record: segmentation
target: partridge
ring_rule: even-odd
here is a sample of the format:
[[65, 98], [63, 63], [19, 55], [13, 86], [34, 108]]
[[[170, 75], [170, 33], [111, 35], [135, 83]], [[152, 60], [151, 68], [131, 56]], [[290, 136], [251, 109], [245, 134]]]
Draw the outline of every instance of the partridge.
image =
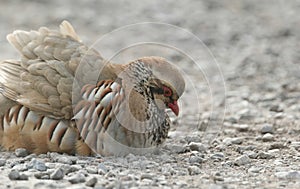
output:
[[15, 31], [7, 36], [8, 41], [21, 53], [21, 60], [7, 60], [0, 62], [0, 145], [7, 150], [14, 150], [22, 147], [33, 153], [55, 152], [84, 155], [90, 155], [96, 153], [105, 156], [114, 155], [118, 156], [130, 153], [144, 153], [159, 147], [166, 138], [171, 125], [166, 109], [171, 109], [177, 116], [179, 113], [178, 100], [184, 91], [185, 83], [180, 71], [168, 61], [160, 57], [144, 57], [125, 64], [115, 64], [103, 59], [95, 49], [91, 49], [83, 44], [69, 22], [63, 20], [59, 31], [42, 27], [37, 31]]

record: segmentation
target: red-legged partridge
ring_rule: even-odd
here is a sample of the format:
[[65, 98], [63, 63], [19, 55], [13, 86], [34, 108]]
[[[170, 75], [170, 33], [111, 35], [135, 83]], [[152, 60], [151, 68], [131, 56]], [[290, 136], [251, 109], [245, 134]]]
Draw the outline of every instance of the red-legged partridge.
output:
[[0, 62], [0, 143], [7, 151], [22, 147], [34, 153], [45, 153], [49, 151], [64, 153], [86, 155], [97, 153], [105, 156], [110, 155], [124, 155], [130, 153], [143, 153], [162, 144], [166, 138], [170, 127], [170, 121], [166, 111], [169, 107], [177, 116], [179, 112], [177, 101], [184, 91], [185, 83], [179, 71], [171, 64], [161, 57], [146, 57], [138, 59], [126, 64], [113, 64], [104, 60], [98, 52], [89, 48], [82, 43], [72, 27], [68, 22], [64, 21], [60, 26], [60, 32], [43, 27], [36, 31], [16, 31], [8, 35], [7, 39], [22, 55], [21, 60], [8, 60]]

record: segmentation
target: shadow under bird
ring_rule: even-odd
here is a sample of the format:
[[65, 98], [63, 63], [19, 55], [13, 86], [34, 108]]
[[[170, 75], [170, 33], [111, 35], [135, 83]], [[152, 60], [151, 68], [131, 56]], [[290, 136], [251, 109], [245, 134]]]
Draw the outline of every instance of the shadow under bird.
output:
[[131, 153], [143, 153], [158, 147], [165, 141], [170, 127], [170, 120], [165, 109], [171, 109], [175, 115], [179, 114], [178, 100], [184, 91], [185, 83], [180, 71], [171, 63], [160, 57], [144, 57], [125, 64], [114, 64], [104, 59], [95, 49], [91, 49], [82, 43], [69, 22], [63, 20], [59, 31], [42, 27], [37, 31], [15, 31], [7, 36], [8, 41], [22, 54], [20, 60], [6, 60], [0, 62], [0, 145], [7, 150], [14, 150], [18, 148], [25, 148], [30, 152], [39, 154], [50, 151], [54, 152], [85, 155], [89, 155], [97, 153], [104, 156], [115, 155], [119, 156]]

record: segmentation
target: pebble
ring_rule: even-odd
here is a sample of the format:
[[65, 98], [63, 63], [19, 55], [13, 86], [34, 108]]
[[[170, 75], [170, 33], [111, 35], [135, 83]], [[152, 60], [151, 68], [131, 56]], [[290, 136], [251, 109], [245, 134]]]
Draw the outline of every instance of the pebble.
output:
[[292, 142], [291, 142], [290, 146], [297, 150], [300, 150], [300, 142], [298, 141], [294, 141]]
[[12, 180], [18, 180], [20, 178], [20, 174], [19, 171], [15, 170], [12, 170], [8, 175], [9, 179]]
[[187, 136], [186, 135], [185, 139], [187, 142], [188, 143], [193, 143], [191, 142], [200, 143], [202, 141], [200, 136], [193, 134], [195, 135]]
[[190, 150], [194, 151], [205, 152], [207, 149], [204, 144], [197, 142], [192, 142], [187, 146], [191, 149]]
[[190, 166], [189, 165], [188, 170], [189, 175], [197, 175], [201, 173], [201, 169], [197, 166]]
[[30, 169], [34, 169], [40, 171], [46, 171], [47, 169], [47, 168], [44, 162], [38, 160], [34, 158], [29, 162], [28, 167]]
[[244, 154], [247, 154], [248, 157], [252, 159], [256, 159], [258, 155], [256, 152], [252, 151], [249, 151]]
[[269, 124], [264, 124], [261, 129], [260, 131], [262, 134], [271, 133], [271, 135], [274, 131], [273, 125]]
[[60, 168], [57, 168], [57, 170], [56, 168], [52, 174], [51, 172], [50, 179], [55, 180], [59, 180], [63, 179], [64, 175], [64, 170]]
[[276, 172], [275, 175], [277, 178], [282, 179], [300, 179], [300, 171], [284, 171], [282, 172]]
[[65, 156], [61, 156], [57, 157], [57, 162], [65, 164], [69, 164], [69, 165], [73, 164], [72, 160], [69, 158]]
[[145, 173], [141, 175], [141, 180], [145, 179], [149, 179], [152, 180], [154, 176], [154, 175], [149, 173]]
[[223, 160], [225, 158], [224, 153], [220, 152], [218, 153], [216, 153], [212, 155], [211, 156], [210, 158], [214, 160]]
[[233, 126], [237, 131], [241, 132], [245, 132], [249, 130], [249, 125], [245, 124], [233, 124]]
[[280, 105], [275, 104], [277, 105], [272, 105], [269, 110], [271, 111], [278, 112], [283, 112], [283, 107], [284, 106]]
[[93, 187], [97, 184], [98, 180], [96, 177], [93, 177], [88, 180], [85, 184], [85, 185], [89, 187]]
[[28, 170], [28, 168], [27, 164], [23, 163], [22, 164], [18, 164], [13, 167], [13, 170], [16, 170], [22, 172]]
[[275, 157], [273, 154], [261, 151], [257, 153], [257, 158], [262, 159], [271, 159]]
[[105, 163], [102, 163], [98, 164], [98, 174], [105, 174], [109, 171], [108, 168], [103, 164]]
[[17, 148], [15, 151], [15, 155], [18, 157], [24, 157], [28, 155], [29, 154], [27, 150], [23, 148]]
[[243, 165], [248, 164], [252, 161], [250, 159], [247, 155], [244, 155], [240, 156], [234, 160], [234, 164], [239, 166]]
[[89, 166], [85, 168], [88, 173], [93, 174], [97, 174], [98, 172], [98, 171], [97, 167], [93, 166]]
[[267, 133], [262, 136], [262, 141], [265, 142], [269, 142], [274, 140], [274, 135], [269, 133]]
[[184, 153], [186, 151], [187, 147], [188, 146], [173, 144], [168, 144], [170, 145], [165, 145], [165, 148], [171, 151], [171, 153], [179, 154], [180, 153]]
[[269, 150], [276, 149], [281, 149], [286, 148], [286, 145], [284, 143], [280, 142], [275, 142], [271, 144], [270, 144], [268, 148]]
[[50, 178], [49, 173], [50, 172], [38, 172], [34, 174], [34, 177], [38, 179], [49, 179]]
[[260, 167], [253, 166], [249, 168], [248, 171], [249, 172], [254, 173], [258, 173], [264, 168]]
[[14, 189], [29, 189], [29, 187], [25, 186], [18, 186], [14, 187]]
[[12, 170], [8, 175], [9, 179], [12, 180], [28, 180], [28, 176], [25, 174], [20, 174], [19, 171], [15, 170]]
[[29, 179], [28, 175], [24, 174], [20, 174], [19, 180], [28, 180]]
[[69, 178], [68, 179], [69, 182], [73, 184], [75, 184], [85, 182], [85, 178], [84, 174], [80, 173], [76, 173], [76, 174], [72, 176]]
[[204, 159], [198, 156], [191, 156], [189, 159], [189, 163], [192, 164], [199, 163], [203, 163], [204, 161]]
[[5, 165], [6, 164], [6, 160], [4, 159], [0, 159], [0, 167]]
[[223, 143], [227, 145], [238, 144], [242, 144], [243, 143], [243, 139], [239, 137], [234, 137], [236, 138], [225, 138], [223, 139]]

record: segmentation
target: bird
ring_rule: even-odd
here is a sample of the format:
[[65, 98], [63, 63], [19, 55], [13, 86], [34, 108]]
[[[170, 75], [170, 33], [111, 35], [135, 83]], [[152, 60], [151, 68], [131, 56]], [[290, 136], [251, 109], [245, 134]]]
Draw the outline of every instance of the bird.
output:
[[68, 21], [62, 21], [59, 30], [54, 30], [44, 27], [29, 31], [17, 30], [7, 36], [7, 40], [17, 49], [21, 56], [19, 60], [5, 60], [0, 62], [0, 145], [3, 150], [12, 151], [18, 148], [25, 148], [31, 153], [42, 154], [40, 153], [54, 152], [88, 156], [96, 154], [104, 156], [123, 156], [130, 153], [139, 154], [151, 152], [160, 147], [167, 138], [171, 123], [167, 110], [170, 109], [177, 117], [179, 113], [178, 101], [185, 89], [185, 83], [182, 73], [174, 64], [164, 58], [154, 56], [142, 57], [123, 64], [116, 64], [104, 59], [98, 51], [85, 45], [78, 36], [73, 27]]

